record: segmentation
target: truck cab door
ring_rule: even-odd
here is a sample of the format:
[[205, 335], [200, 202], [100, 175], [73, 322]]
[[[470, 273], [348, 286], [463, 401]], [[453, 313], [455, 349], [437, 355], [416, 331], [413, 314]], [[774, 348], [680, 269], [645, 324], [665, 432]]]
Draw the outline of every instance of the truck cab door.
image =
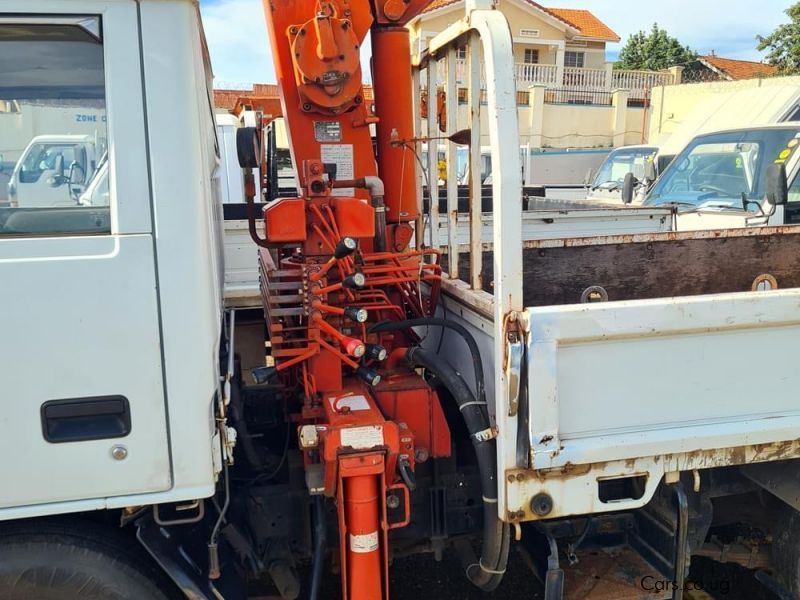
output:
[[[159, 322], [159, 303], [149, 185], [136, 4], [105, 0], [81, 1], [81, 14], [74, 14], [77, 4], [69, 3], [70, 14], [35, 13], [24, 3], [0, 0], [0, 100], [18, 107], [17, 121], [24, 126], [12, 131], [0, 120], [0, 133], [4, 154], [21, 158], [34, 140], [17, 132], [32, 130], [34, 115], [53, 125], [47, 136], [74, 135], [63, 113], [75, 114], [76, 108], [102, 112], [92, 139], [108, 139], [108, 206], [81, 206], [67, 182], [59, 186], [47, 186], [47, 178], [60, 175], [44, 141], [35, 164], [36, 182], [17, 182], [18, 207], [0, 205], [0, 371], [4, 379], [0, 399], [0, 477], [0, 519], [41, 504], [80, 501], [84, 509], [103, 507], [105, 498], [134, 495], [168, 490], [172, 484]], [[66, 171], [78, 157], [78, 148], [54, 144]], [[59, 3], [36, 3], [45, 11], [57, 11]]]

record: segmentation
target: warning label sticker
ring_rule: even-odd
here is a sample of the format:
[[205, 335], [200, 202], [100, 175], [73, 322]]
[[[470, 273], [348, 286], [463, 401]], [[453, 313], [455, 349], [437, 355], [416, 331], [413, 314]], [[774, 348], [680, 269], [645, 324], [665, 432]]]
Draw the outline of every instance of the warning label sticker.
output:
[[[354, 153], [352, 144], [320, 144], [321, 160], [324, 164], [332, 164], [336, 166], [336, 174], [335, 178], [338, 180], [352, 180], [354, 177]], [[331, 191], [334, 196], [354, 196], [355, 192], [354, 188], [342, 188]]]
[[355, 553], [369, 553], [378, 550], [379, 546], [379, 540], [378, 531], [376, 531], [371, 533], [358, 535], [350, 535], [350, 550]]
[[348, 446], [354, 449], [369, 449], [384, 445], [384, 438], [382, 426], [365, 426], [343, 429], [341, 431], [341, 444], [346, 447]]
[[332, 409], [336, 411], [340, 411], [344, 408], [347, 408], [351, 411], [360, 411], [369, 410], [370, 406], [365, 396], [361, 395], [355, 395], [342, 397], [332, 396], [328, 399]]

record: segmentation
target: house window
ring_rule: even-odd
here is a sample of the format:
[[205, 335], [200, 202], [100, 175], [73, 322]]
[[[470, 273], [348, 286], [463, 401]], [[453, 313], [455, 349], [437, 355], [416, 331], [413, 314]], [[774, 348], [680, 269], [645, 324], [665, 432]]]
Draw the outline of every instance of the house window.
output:
[[524, 64], [539, 64], [539, 49], [534, 49], [526, 48], [524, 51]]
[[585, 52], [567, 51], [565, 53], [565, 67], [572, 67], [583, 68], [585, 65]]
[[461, 47], [456, 49], [456, 55], [458, 60], [466, 60], [467, 58], [467, 48], [465, 47]]

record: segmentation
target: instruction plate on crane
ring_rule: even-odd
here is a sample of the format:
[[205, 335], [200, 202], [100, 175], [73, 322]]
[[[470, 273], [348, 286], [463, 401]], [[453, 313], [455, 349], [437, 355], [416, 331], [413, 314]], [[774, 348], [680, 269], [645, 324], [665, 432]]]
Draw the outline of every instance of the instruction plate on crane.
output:
[[[320, 156], [323, 163], [336, 165], [336, 180], [352, 180], [354, 177], [354, 153], [352, 144], [320, 144]], [[353, 197], [355, 193], [354, 188], [339, 188], [331, 191], [333, 196]]]
[[342, 429], [340, 434], [342, 446], [350, 447], [357, 450], [364, 450], [373, 448], [384, 445], [384, 438], [382, 426], [379, 425], [375, 426], [367, 426]]
[[342, 135], [341, 123], [338, 121], [314, 121], [315, 140], [318, 142], [340, 142]]

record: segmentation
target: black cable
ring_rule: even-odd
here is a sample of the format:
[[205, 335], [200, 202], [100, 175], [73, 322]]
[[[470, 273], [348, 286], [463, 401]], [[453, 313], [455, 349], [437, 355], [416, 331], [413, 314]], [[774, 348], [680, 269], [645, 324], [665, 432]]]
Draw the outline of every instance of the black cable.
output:
[[326, 541], [326, 527], [324, 509], [324, 500], [322, 495], [315, 495], [313, 499], [314, 533], [315, 531], [314, 548], [312, 563], [312, 570], [309, 600], [317, 600], [319, 596], [319, 592], [321, 585], [324, 561], [324, 556]]
[[471, 333], [464, 326], [449, 320], [432, 317], [427, 317], [400, 321], [384, 321], [371, 326], [368, 331], [372, 333], [386, 331], [394, 331], [408, 329], [420, 326], [437, 326], [454, 330], [464, 339], [469, 348], [473, 364], [477, 399], [485, 404], [486, 400], [485, 391], [485, 383], [483, 365], [479, 349], [475, 340]]
[[499, 586], [506, 568], [510, 544], [510, 527], [499, 519], [497, 507], [498, 495], [496, 452], [496, 445], [485, 409], [485, 402], [477, 401], [464, 380], [455, 369], [437, 354], [419, 347], [412, 347], [407, 351], [406, 360], [414, 367], [422, 367], [435, 375], [457, 403], [470, 435], [470, 439], [476, 454], [480, 476], [484, 510], [483, 539], [480, 559], [476, 559], [470, 551], [466, 567], [467, 576], [473, 584], [485, 591], [492, 591]]

